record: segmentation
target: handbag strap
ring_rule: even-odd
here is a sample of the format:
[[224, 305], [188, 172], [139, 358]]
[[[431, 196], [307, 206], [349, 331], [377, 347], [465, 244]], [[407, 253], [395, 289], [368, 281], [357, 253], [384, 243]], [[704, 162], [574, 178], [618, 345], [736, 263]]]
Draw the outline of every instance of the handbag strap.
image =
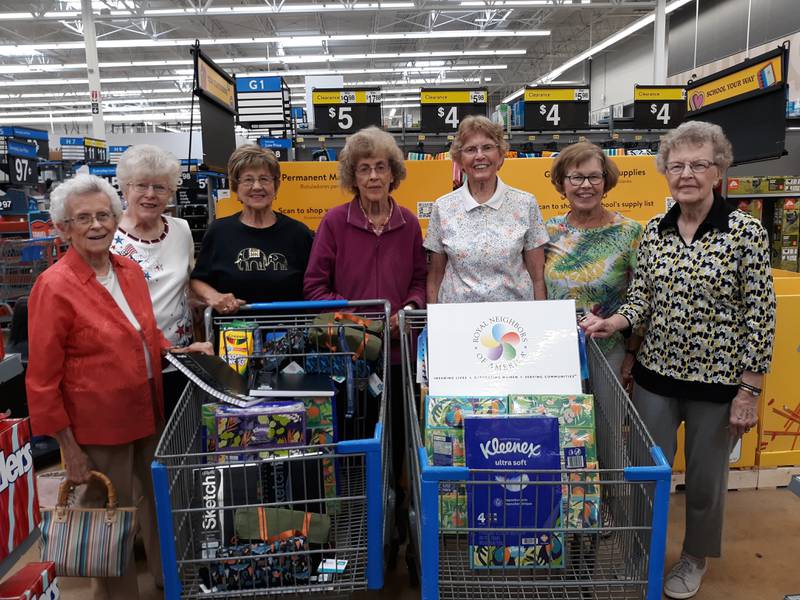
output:
[[370, 335], [368, 330], [372, 323], [370, 320], [362, 318], [350, 313], [342, 313], [338, 312], [334, 314], [334, 321], [343, 321], [347, 320], [364, 328], [363, 336], [359, 345], [354, 352], [352, 357], [352, 361], [355, 362], [362, 357], [367, 345], [368, 340]]
[[[96, 479], [106, 486], [107, 494], [107, 508], [116, 508], [118, 503], [116, 491], [112, 482], [106, 475], [101, 472], [92, 470], [90, 472], [90, 479]], [[69, 480], [65, 480], [60, 484], [58, 497], [57, 506], [66, 507], [69, 503], [69, 494], [73, 486]]]
[[260, 537], [268, 543], [287, 540], [293, 537], [301, 536], [307, 538], [310, 527], [311, 519], [311, 513], [305, 512], [303, 520], [302, 529], [298, 531], [293, 529], [286, 530], [273, 536], [269, 536], [267, 519], [266, 515], [266, 511], [264, 507], [258, 507], [257, 511], [258, 517]]

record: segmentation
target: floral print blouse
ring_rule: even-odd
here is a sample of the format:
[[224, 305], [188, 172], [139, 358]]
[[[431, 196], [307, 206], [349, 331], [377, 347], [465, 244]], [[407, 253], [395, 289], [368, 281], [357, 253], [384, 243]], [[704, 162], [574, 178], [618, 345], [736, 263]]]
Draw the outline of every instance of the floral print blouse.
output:
[[[605, 318], [613, 315], [625, 301], [627, 289], [636, 265], [636, 255], [643, 229], [640, 224], [614, 211], [611, 223], [600, 227], [590, 228], [577, 228], [570, 224], [567, 218], [569, 213], [549, 219], [545, 225], [550, 239], [546, 247], [545, 278], [548, 299], [575, 299], [577, 311], [595, 314]], [[606, 350], [622, 342], [622, 335], [618, 333], [606, 340], [597, 340], [601, 347]]]
[[532, 194], [507, 186], [498, 176], [496, 193], [486, 202], [479, 204], [471, 195], [467, 184], [437, 200], [433, 207], [424, 244], [425, 248], [433, 252], [446, 254], [448, 259], [438, 296], [438, 303], [451, 303], [534, 300], [533, 283], [523, 261], [523, 253], [543, 245], [549, 240], [538, 205]]

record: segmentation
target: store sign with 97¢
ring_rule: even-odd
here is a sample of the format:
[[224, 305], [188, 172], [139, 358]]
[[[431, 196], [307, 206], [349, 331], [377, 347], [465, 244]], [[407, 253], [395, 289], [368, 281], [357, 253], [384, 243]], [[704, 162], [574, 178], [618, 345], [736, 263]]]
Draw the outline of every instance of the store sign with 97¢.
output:
[[381, 126], [381, 99], [380, 92], [376, 90], [315, 90], [312, 95], [315, 123], [315, 131], [319, 133], [340, 133], [349, 134], [371, 125]]

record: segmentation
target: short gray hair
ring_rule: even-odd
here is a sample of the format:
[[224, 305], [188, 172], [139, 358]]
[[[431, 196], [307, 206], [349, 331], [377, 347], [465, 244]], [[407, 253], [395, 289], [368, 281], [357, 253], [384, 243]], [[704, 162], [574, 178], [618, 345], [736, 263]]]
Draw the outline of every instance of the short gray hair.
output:
[[111, 184], [106, 180], [97, 176], [88, 174], [80, 174], [60, 184], [51, 191], [50, 198], [50, 212], [53, 223], [63, 223], [67, 218], [67, 204], [69, 200], [85, 195], [95, 193], [103, 193], [108, 197], [111, 209], [117, 221], [121, 218], [123, 212], [121, 200], [117, 192]]
[[133, 183], [135, 179], [158, 177], [162, 177], [168, 180], [171, 191], [175, 191], [179, 183], [181, 168], [180, 163], [174, 155], [156, 146], [147, 144], [140, 144], [129, 147], [120, 157], [117, 167], [117, 179], [121, 189], [125, 189], [129, 183]]
[[688, 144], [697, 146], [709, 143], [713, 146], [714, 162], [721, 171], [725, 171], [733, 162], [733, 150], [730, 142], [719, 125], [707, 122], [691, 120], [685, 122], [661, 138], [659, 150], [656, 159], [657, 168], [663, 175], [666, 171], [666, 167], [670, 153], [676, 146]]

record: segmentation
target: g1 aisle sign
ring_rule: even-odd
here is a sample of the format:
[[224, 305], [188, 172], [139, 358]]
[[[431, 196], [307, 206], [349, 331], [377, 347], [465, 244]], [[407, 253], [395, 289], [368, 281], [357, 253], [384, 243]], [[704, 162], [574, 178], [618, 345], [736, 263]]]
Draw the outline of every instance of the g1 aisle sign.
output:
[[[352, 194], [339, 188], [339, 162], [287, 162], [281, 164], [281, 187], [274, 204], [275, 209], [303, 222], [312, 229], [316, 229], [327, 210], [352, 198]], [[665, 179], [656, 169], [654, 156], [620, 156], [612, 158], [620, 169], [620, 177], [617, 185], [603, 202], [606, 207], [642, 223], [665, 211], [666, 201], [670, 194]], [[406, 161], [407, 177], [392, 194], [393, 199], [417, 216], [425, 232], [434, 201], [452, 190], [452, 162], [448, 160]], [[569, 205], [554, 188], [549, 180], [552, 158], [533, 158], [529, 159], [507, 159], [499, 174], [505, 183], [534, 194], [545, 219], [567, 213]], [[241, 210], [241, 203], [232, 199], [217, 207], [217, 217], [227, 216]]]

